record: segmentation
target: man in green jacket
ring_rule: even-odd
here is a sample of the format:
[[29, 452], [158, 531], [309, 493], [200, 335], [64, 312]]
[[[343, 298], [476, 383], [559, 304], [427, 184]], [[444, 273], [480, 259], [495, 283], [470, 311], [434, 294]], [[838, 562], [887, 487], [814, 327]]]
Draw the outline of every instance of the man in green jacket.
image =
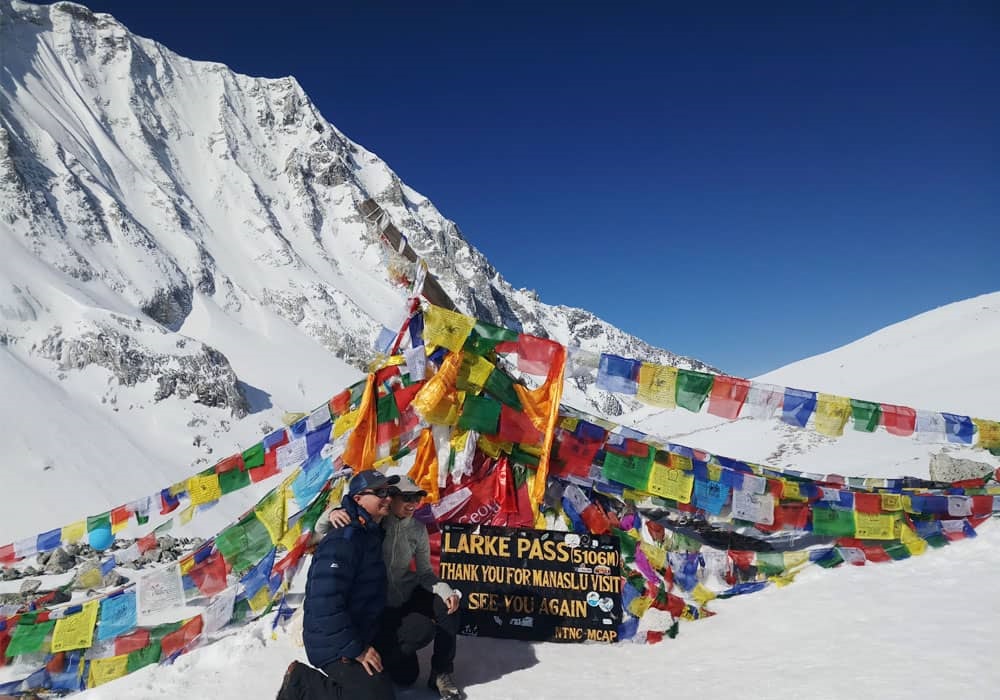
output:
[[[387, 603], [374, 644], [381, 655], [386, 670], [395, 682], [401, 685], [411, 685], [419, 674], [419, 663], [415, 652], [433, 639], [434, 643], [428, 687], [438, 692], [443, 700], [457, 700], [465, 696], [452, 679], [457, 635], [460, 619], [457, 613], [461, 593], [438, 579], [431, 566], [429, 542], [426, 526], [412, 517], [426, 493], [407, 476], [401, 476], [399, 482], [391, 488], [392, 500], [389, 514], [381, 521], [384, 532], [383, 552], [388, 584]], [[330, 524], [340, 527], [349, 516], [341, 509], [332, 509], [317, 522], [317, 533], [323, 535]]]

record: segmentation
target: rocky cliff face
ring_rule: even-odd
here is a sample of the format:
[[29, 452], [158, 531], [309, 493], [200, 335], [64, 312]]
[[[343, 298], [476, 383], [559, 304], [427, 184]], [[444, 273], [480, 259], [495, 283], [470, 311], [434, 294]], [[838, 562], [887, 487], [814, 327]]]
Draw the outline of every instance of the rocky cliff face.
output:
[[[705, 364], [644, 344], [584, 310], [546, 305], [531, 291], [515, 289], [429, 200], [408, 188], [384, 162], [347, 138], [323, 118], [293, 78], [259, 79], [236, 74], [219, 64], [189, 61], [153, 41], [135, 36], [113, 18], [70, 3], [36, 6], [14, 0], [0, 0], [0, 217], [0, 243], [9, 254], [0, 263], [0, 346], [57, 380], [98, 371], [106, 378], [105, 402], [130, 387], [129, 402], [150, 406], [178, 400], [218, 409], [216, 422], [244, 417], [255, 408], [228, 357], [253, 345], [297, 338], [360, 370], [368, 366], [379, 329], [397, 322], [407, 290], [391, 271], [399, 256], [385, 244], [381, 231], [387, 219], [400, 231], [461, 312], [586, 349], [704, 370]], [[612, 416], [623, 411], [618, 399], [579, 381], [571, 397]], [[361, 204], [372, 199], [383, 212], [381, 225], [362, 214]]]

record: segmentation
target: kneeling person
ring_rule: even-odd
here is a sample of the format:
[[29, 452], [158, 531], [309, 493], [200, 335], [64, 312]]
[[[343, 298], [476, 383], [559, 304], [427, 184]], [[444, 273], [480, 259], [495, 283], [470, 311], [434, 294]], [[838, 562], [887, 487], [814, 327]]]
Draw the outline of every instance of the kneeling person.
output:
[[[409, 477], [404, 476], [391, 488], [392, 496], [389, 513], [381, 522], [385, 532], [383, 552], [387, 576], [387, 603], [374, 644], [381, 654], [386, 670], [395, 682], [404, 685], [411, 685], [419, 674], [419, 663], [415, 652], [433, 640], [434, 644], [428, 686], [446, 700], [455, 700], [464, 696], [452, 679], [459, 621], [458, 608], [461, 593], [438, 579], [431, 566], [429, 540], [426, 526], [412, 517], [425, 493]], [[339, 509], [329, 512], [329, 523], [339, 525], [348, 519], [347, 513]], [[411, 561], [415, 562], [415, 570], [411, 570]]]

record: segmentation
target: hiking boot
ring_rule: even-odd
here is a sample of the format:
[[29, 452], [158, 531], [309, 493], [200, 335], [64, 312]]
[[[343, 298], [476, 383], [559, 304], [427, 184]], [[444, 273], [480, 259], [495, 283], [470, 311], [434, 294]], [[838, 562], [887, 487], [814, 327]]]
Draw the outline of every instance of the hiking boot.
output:
[[438, 692], [442, 700], [462, 700], [465, 696], [463, 692], [457, 687], [452, 678], [451, 674], [446, 672], [438, 673], [432, 672], [428, 680], [428, 687]]
[[300, 665], [298, 661], [292, 661], [289, 665], [284, 675], [283, 681], [277, 695], [276, 700], [301, 700], [302, 695], [297, 672], [297, 667]]

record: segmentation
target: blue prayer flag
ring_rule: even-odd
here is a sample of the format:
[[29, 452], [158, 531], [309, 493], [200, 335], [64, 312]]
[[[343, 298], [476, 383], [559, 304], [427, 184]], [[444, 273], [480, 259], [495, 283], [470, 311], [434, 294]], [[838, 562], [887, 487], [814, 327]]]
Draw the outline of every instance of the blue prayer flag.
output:
[[38, 535], [36, 541], [36, 547], [39, 552], [46, 552], [58, 548], [61, 544], [62, 528], [43, 533]]
[[816, 408], [817, 398], [815, 392], [791, 388], [786, 388], [782, 412], [782, 421], [789, 424], [804, 428]]
[[972, 444], [973, 438], [975, 431], [975, 426], [969, 417], [946, 413], [942, 413], [946, 423], [945, 428], [948, 442], [967, 444]]
[[602, 353], [599, 365], [596, 383], [597, 388], [616, 393], [633, 395], [637, 393], [639, 370], [641, 366], [641, 361], [625, 358], [613, 354]]
[[136, 596], [135, 591], [128, 591], [101, 600], [100, 611], [96, 632], [98, 641], [110, 639], [129, 632], [134, 629], [137, 623]]

